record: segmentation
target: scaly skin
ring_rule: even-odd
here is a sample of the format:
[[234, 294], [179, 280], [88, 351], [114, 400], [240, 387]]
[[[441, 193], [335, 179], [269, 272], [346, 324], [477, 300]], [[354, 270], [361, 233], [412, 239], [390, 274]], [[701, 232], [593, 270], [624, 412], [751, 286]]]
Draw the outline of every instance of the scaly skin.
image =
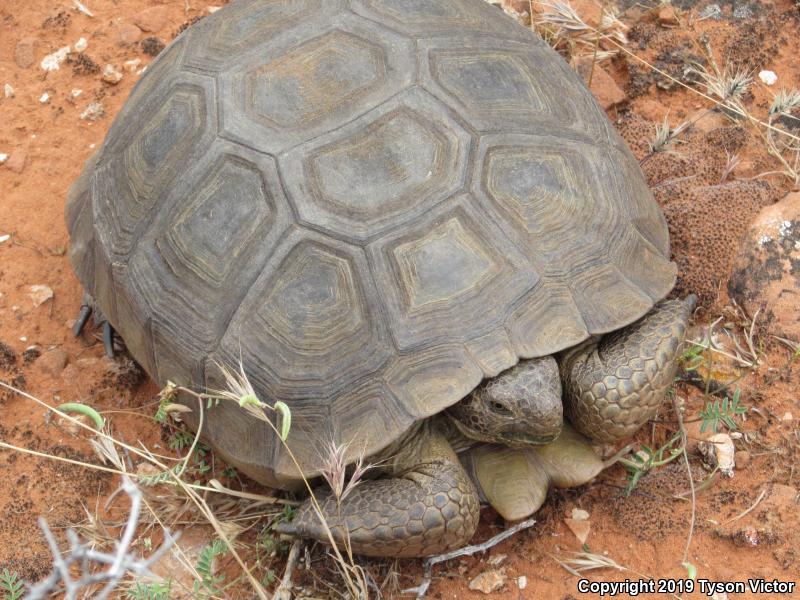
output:
[[676, 374], [678, 351], [696, 300], [693, 295], [686, 299], [664, 301], [638, 322], [603, 337], [599, 341], [580, 346], [566, 353], [561, 361], [565, 414], [576, 429], [591, 439], [604, 442], [614, 442], [629, 437], [654, 416]]
[[[354, 553], [371, 556], [417, 557], [439, 554], [466, 544], [475, 532], [479, 516], [479, 498], [474, 485], [460, 464], [449, 443], [442, 433], [434, 428], [423, 428], [394, 459], [389, 478], [362, 481], [340, 503], [328, 492], [315, 492], [326, 521], [338, 545], [349, 545]], [[328, 542], [327, 536], [311, 503], [307, 501], [298, 510], [292, 522], [278, 525], [279, 532]]]

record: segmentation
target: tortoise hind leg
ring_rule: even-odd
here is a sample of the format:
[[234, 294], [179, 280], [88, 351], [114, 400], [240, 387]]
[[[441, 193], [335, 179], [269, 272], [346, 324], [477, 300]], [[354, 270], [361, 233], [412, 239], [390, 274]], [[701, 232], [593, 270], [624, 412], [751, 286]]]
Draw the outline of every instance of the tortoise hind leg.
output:
[[94, 301], [91, 296], [85, 293], [80, 311], [72, 330], [75, 337], [79, 337], [87, 322], [93, 312], [95, 316], [94, 320], [96, 325], [102, 326], [102, 338], [106, 355], [110, 358], [113, 358], [115, 354], [114, 347], [114, 329], [100, 310], [96, 308]]
[[676, 373], [679, 348], [696, 301], [693, 295], [684, 300], [672, 300], [661, 302], [647, 315], [632, 325], [602, 337], [599, 341], [585, 344], [565, 353], [560, 362], [563, 383], [565, 412], [575, 428], [588, 437], [599, 441], [610, 442], [626, 438], [633, 434], [653, 416], [664, 399]]
[[[412, 557], [435, 555], [466, 544], [476, 529], [479, 516], [479, 498], [473, 485], [444, 436], [437, 432], [423, 433], [410, 457], [393, 466], [392, 477], [361, 482], [339, 502], [328, 492], [314, 493], [336, 542], [340, 547], [349, 545], [353, 553], [372, 556]], [[328, 537], [311, 503], [308, 499], [298, 510], [292, 522], [279, 524], [276, 528], [277, 532], [328, 542]]]

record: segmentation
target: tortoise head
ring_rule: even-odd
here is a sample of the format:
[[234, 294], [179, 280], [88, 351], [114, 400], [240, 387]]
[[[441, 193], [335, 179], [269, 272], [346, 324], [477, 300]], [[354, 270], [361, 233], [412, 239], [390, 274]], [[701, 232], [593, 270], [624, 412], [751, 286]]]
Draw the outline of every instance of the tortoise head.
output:
[[548, 444], [557, 438], [561, 431], [563, 423], [563, 412], [558, 365], [553, 357], [547, 356], [542, 358], [523, 360], [515, 366], [484, 382], [461, 401], [447, 409], [446, 413], [462, 433], [471, 439], [517, 447], [531, 445]]

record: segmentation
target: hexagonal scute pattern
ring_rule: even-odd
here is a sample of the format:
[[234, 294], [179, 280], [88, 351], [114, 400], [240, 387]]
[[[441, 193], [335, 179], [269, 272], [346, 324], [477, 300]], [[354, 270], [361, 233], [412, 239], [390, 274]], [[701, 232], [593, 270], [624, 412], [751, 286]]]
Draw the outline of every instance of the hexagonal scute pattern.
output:
[[254, 234], [265, 221], [271, 217], [274, 210], [271, 199], [267, 196], [262, 174], [255, 166], [235, 157], [225, 156], [215, 168], [211, 175], [203, 180], [190, 194], [191, 201], [178, 216], [167, 232], [168, 239], [183, 263], [200, 277], [212, 285], [219, 286], [229, 273], [241, 251], [249, 244]]
[[222, 70], [231, 64], [230, 57], [244, 53], [260, 43], [280, 35], [294, 26], [323, 12], [328, 16], [338, 10], [341, 3], [334, 0], [321, 0], [237, 0], [221, 14], [215, 13], [206, 17], [199, 23], [186, 32], [192, 40], [185, 60], [187, 67], [198, 70], [214, 72]]
[[382, 83], [385, 76], [385, 53], [381, 47], [345, 32], [335, 31], [309, 42], [255, 70], [248, 77], [246, 87], [247, 104], [245, 109], [256, 119], [263, 119], [268, 126], [286, 128], [306, 126], [326, 114], [335, 110]]
[[[137, 359], [162, 386], [169, 379], [199, 388], [223, 385], [216, 363], [242, 367], [265, 402], [286, 401], [294, 417], [289, 442], [308, 475], [316, 474], [321, 460], [313, 440], [362, 441], [353, 451], [371, 453], [388, 446], [418, 421], [456, 402], [481, 382], [525, 358], [554, 353], [636, 320], [671, 289], [676, 272], [670, 263], [666, 224], [636, 164], [577, 75], [537, 37], [482, 0], [237, 0], [181, 34], [149, 67], [69, 199], [68, 215], [76, 272]], [[295, 466], [271, 428], [232, 406], [209, 413], [206, 434], [215, 446], [245, 472], [270, 485], [291, 486], [299, 481]]]
[[418, 215], [463, 186], [466, 175], [465, 162], [470, 136], [456, 123], [448, 120], [435, 100], [419, 90], [412, 91], [388, 102], [342, 129], [291, 151], [282, 163], [291, 198], [303, 221], [336, 234], [360, 240], [375, 236]]
[[516, 52], [489, 50], [433, 50], [429, 54], [430, 67], [434, 78], [449, 93], [465, 106], [469, 111], [478, 115], [494, 115], [500, 118], [529, 118], [552, 110], [545, 103], [532, 69], [526, 64], [525, 57]]
[[416, 76], [417, 65], [412, 41], [345, 11], [315, 26], [308, 23], [298, 26], [294, 36], [286, 39], [279, 36], [260, 41], [258, 52], [244, 55], [234, 67], [220, 74], [222, 103], [227, 108], [221, 112], [222, 135], [264, 152], [278, 154], [308, 140], [336, 129], [377, 106], [413, 83]]

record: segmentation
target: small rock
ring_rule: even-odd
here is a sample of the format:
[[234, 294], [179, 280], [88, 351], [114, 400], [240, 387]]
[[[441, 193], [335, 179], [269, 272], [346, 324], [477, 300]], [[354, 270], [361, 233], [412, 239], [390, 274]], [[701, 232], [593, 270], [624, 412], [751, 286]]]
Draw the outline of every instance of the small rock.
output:
[[506, 583], [507, 577], [503, 570], [494, 569], [483, 572], [470, 581], [469, 585], [469, 589], [487, 594], [493, 593], [501, 589]]
[[698, 449], [703, 457], [704, 465], [711, 470], [717, 468], [719, 472], [728, 477], [734, 477], [735, 457], [735, 449], [733, 441], [728, 433], [718, 433], [711, 436], [704, 442], [698, 443]]
[[739, 470], [745, 469], [750, 463], [752, 459], [751, 454], [747, 451], [736, 451], [734, 457], [735, 462], [736, 466]]
[[52, 71], [59, 70], [60, 66], [66, 59], [71, 50], [70, 46], [64, 46], [55, 52], [44, 57], [39, 66], [46, 71]]
[[590, 516], [588, 512], [582, 509], [577, 508], [573, 508], [571, 512], [571, 518], [575, 520], [588, 520]]
[[116, 43], [120, 46], [125, 47], [131, 46], [139, 41], [141, 37], [141, 30], [133, 24], [127, 23], [121, 25], [118, 30]]
[[142, 50], [146, 55], [154, 57], [158, 55], [165, 47], [165, 43], [161, 39], [157, 37], [149, 37], [142, 40], [141, 44]]
[[150, 33], [155, 33], [161, 30], [166, 23], [168, 14], [166, 6], [153, 6], [142, 11], [134, 17], [133, 21], [142, 31]]
[[6, 162], [8, 158], [8, 154], [4, 153], [0, 153], [0, 165], [5, 163]]
[[141, 63], [141, 59], [137, 58], [136, 59], [128, 60], [123, 63], [123, 67], [126, 71], [131, 72], [135, 72], [139, 67]]
[[30, 285], [28, 295], [32, 300], [34, 307], [38, 307], [45, 302], [52, 299], [54, 296], [54, 292], [49, 286], [42, 284], [35, 285]]
[[88, 43], [86, 39], [82, 37], [74, 44], [74, 50], [79, 53], [83, 52], [87, 49], [88, 45]]
[[773, 71], [767, 70], [761, 70], [758, 75], [759, 78], [765, 85], [770, 86], [774, 85], [778, 79], [777, 75]]
[[8, 234], [3, 234], [5, 235], [0, 235], [0, 244], [1, 244], [9, 240], [10, 239], [10, 235]]
[[26, 163], [27, 155], [27, 150], [23, 147], [19, 147], [12, 151], [5, 164], [7, 168], [16, 173], [22, 173]]
[[96, 121], [101, 118], [104, 114], [104, 106], [99, 102], [91, 102], [86, 108], [80, 115], [80, 119], [85, 120], [92, 121]]
[[211, 14], [215, 13], [216, 12], [222, 8], [221, 6], [208, 6], [207, 9], [207, 11]]
[[73, 99], [77, 99], [83, 92], [83, 90], [79, 89], [72, 89], [70, 93], [71, 98]]
[[15, 91], [13, 87], [9, 84], [7, 82], [4, 86], [4, 97], [7, 98], [13, 98], [15, 95]]
[[658, 10], [658, 20], [661, 25], [667, 27], [673, 27], [679, 25], [679, 19], [675, 8], [670, 4], [665, 4]]
[[706, 133], [728, 126], [729, 122], [726, 116], [721, 111], [713, 110], [701, 109], [687, 116], [687, 121], [692, 122], [692, 126], [701, 132]]
[[716, 4], [711, 4], [702, 9], [698, 16], [699, 20], [709, 19], [716, 20], [720, 20], [723, 15], [720, 5], [715, 3]]
[[784, 422], [789, 422], [793, 421], [793, 415], [792, 413], [787, 411], [784, 414], [780, 419]]
[[527, 587], [527, 577], [525, 576], [521, 576], [517, 578], [517, 583], [518, 589], [523, 590]]
[[117, 84], [121, 81], [123, 77], [123, 73], [118, 70], [111, 64], [106, 64], [103, 70], [102, 76], [102, 80], [113, 85]]
[[39, 102], [43, 104], [48, 103], [50, 99], [50, 96], [48, 92], [44, 92], [39, 98]]
[[[578, 72], [589, 87], [593, 95], [603, 109], [607, 110], [614, 106], [623, 103], [627, 98], [623, 91], [609, 74], [597, 62], [592, 69], [592, 57], [585, 57], [577, 60], [576, 67]], [[591, 85], [588, 84], [591, 77]]]
[[499, 554], [491, 556], [487, 561], [488, 564], [495, 567], [499, 566], [506, 560], [507, 556], [506, 554]]
[[765, 326], [770, 334], [800, 341], [800, 304], [797, 300], [800, 289], [800, 271], [797, 267], [800, 262], [800, 193], [794, 191], [778, 202], [767, 206], [761, 210], [752, 222], [749, 230], [743, 238], [728, 285], [729, 293], [751, 318], [758, 312], [758, 323]]
[[36, 361], [36, 365], [44, 372], [53, 376], [58, 376], [64, 369], [67, 366], [69, 359], [68, 353], [60, 348], [54, 348], [41, 355]]
[[563, 520], [567, 526], [573, 533], [582, 545], [585, 544], [590, 532], [590, 521], [583, 519], [568, 518]]
[[26, 69], [33, 65], [35, 62], [36, 47], [38, 44], [38, 39], [33, 37], [27, 37], [20, 40], [16, 45], [14, 55], [14, 59], [16, 64], [19, 68]]

